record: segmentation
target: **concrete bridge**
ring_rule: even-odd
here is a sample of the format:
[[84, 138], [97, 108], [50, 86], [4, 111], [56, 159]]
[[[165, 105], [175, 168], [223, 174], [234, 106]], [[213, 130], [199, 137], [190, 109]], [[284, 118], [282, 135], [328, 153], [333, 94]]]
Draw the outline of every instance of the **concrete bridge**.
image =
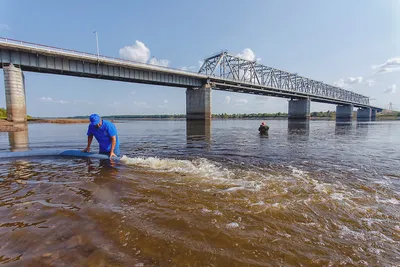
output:
[[368, 97], [291, 73], [269, 67], [222, 52], [206, 59], [198, 73], [124, 60], [20, 41], [8, 39], [0, 37], [0, 66], [4, 71], [7, 116], [8, 120], [16, 122], [26, 122], [25, 80], [23, 72], [27, 71], [101, 79], [179, 87], [186, 88], [186, 112], [187, 120], [200, 120], [208, 123], [211, 119], [211, 90], [220, 90], [285, 98], [289, 98], [289, 119], [308, 119], [310, 115], [310, 101], [337, 105], [336, 111], [337, 119], [351, 120], [353, 115], [353, 109], [358, 107], [357, 118], [365, 120], [370, 120], [376, 118], [376, 113], [383, 110], [378, 107], [371, 106]]

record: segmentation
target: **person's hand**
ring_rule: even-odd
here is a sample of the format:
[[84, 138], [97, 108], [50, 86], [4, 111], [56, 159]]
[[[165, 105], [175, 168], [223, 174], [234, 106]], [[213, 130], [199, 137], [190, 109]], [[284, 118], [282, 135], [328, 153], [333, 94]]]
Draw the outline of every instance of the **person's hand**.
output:
[[90, 148], [88, 147], [83, 150], [81, 151], [84, 152], [90, 152]]
[[110, 158], [109, 156], [110, 160], [112, 160], [113, 157], [117, 157], [117, 155], [113, 152], [110, 153]]

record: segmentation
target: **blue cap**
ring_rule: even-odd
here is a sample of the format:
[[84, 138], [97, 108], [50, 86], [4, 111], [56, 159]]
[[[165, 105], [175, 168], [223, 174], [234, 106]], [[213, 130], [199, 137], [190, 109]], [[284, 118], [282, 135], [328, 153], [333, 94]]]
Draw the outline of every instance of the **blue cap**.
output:
[[91, 125], [95, 126], [96, 125], [100, 123], [100, 119], [101, 120], [99, 115], [97, 114], [92, 114], [91, 116], [90, 114], [90, 119]]

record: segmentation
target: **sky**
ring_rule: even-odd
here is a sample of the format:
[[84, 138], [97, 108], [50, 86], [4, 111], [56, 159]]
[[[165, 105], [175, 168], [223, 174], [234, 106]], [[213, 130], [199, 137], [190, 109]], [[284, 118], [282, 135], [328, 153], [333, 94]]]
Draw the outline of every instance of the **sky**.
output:
[[[394, 108], [400, 111], [400, 0], [344, 0], [330, 1], [308, 0], [301, 1], [293, 0], [253, 0], [249, 1], [221, 0], [186, 1], [182, 0], [114, 1], [45, 1], [0, 0], [0, 36], [24, 41], [87, 52], [96, 54], [96, 37], [94, 31], [98, 31], [100, 55], [128, 59], [197, 72], [201, 62], [207, 57], [223, 50], [248, 59], [255, 59], [261, 64], [281, 69], [356, 92], [371, 97], [371, 104], [387, 109], [390, 102]], [[43, 117], [88, 115], [95, 112], [104, 115], [129, 114], [184, 114], [186, 109], [186, 94], [184, 88], [167, 87], [27, 72], [25, 72], [27, 109], [29, 115]], [[212, 90], [212, 113], [264, 113], [287, 112], [288, 100], [286, 99]], [[311, 102], [311, 111], [335, 110], [335, 106]], [[5, 107], [4, 83], [0, 82], [0, 107]], [[5, 77], [0, 70], [0, 80]]]

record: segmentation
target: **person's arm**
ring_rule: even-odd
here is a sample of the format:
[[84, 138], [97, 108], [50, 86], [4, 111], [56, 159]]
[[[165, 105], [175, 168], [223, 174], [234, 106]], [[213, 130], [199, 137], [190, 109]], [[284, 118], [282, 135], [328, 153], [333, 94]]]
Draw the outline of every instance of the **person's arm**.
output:
[[90, 147], [93, 139], [93, 135], [89, 134], [91, 135], [88, 135], [88, 139], [87, 146], [83, 151], [84, 152], [90, 152]]
[[114, 152], [114, 151], [116, 144], [116, 136], [112, 136], [111, 139], [111, 146], [110, 157], [112, 157], [112, 155], [116, 156]]
[[115, 125], [111, 123], [109, 126], [108, 130], [107, 128], [111, 141], [110, 159], [111, 161], [112, 157], [117, 157], [115, 153], [114, 152], [116, 145], [117, 135], [117, 131]]

